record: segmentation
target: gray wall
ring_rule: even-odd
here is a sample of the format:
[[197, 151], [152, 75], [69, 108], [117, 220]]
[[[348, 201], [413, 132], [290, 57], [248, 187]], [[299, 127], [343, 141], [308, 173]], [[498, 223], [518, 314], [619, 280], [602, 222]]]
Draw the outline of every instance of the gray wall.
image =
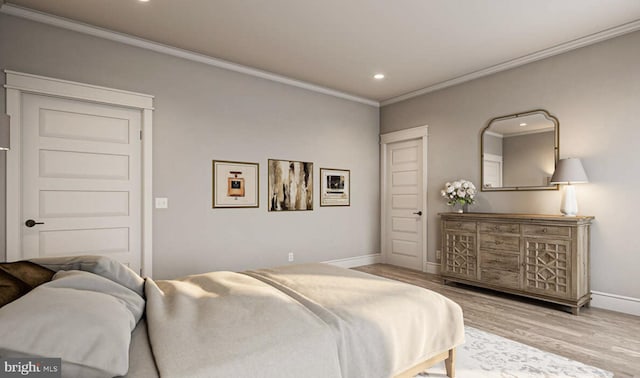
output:
[[[0, 15], [0, 68], [105, 86], [155, 95], [153, 150], [154, 197], [169, 197], [169, 209], [154, 210], [154, 276], [164, 278], [219, 269], [233, 270], [287, 264], [287, 252], [295, 252], [297, 262], [319, 261], [344, 258], [379, 252], [379, 113], [377, 108], [276, 83], [9, 16]], [[320, 167], [351, 169], [351, 206], [347, 208], [320, 208], [316, 179], [314, 210], [309, 212], [268, 213], [266, 195], [266, 163], [268, 158], [314, 161], [314, 174], [317, 179]], [[211, 159], [260, 162], [260, 209], [211, 209]], [[0, 91], [0, 103], [5, 106], [4, 91]], [[0, 180], [6, 180], [2, 167]], [[3, 184], [0, 197], [5, 198]]]
[[[428, 167], [428, 193], [429, 209], [428, 248], [430, 261], [435, 261], [435, 251], [439, 242], [437, 213], [448, 210], [438, 192], [446, 181], [461, 177], [480, 183], [480, 131], [490, 119], [497, 116], [541, 108], [558, 117], [560, 124], [560, 157], [581, 157], [591, 183], [576, 186], [580, 213], [597, 217], [592, 229], [591, 280], [592, 290], [640, 298], [640, 287], [637, 276], [640, 265], [640, 248], [634, 236], [638, 231], [633, 217], [640, 212], [640, 201], [635, 200], [635, 193], [640, 184], [640, 156], [637, 151], [640, 137], [640, 31], [500, 73], [381, 108], [381, 133], [429, 124]], [[526, 212], [559, 214], [561, 191], [539, 191], [535, 192], [482, 192], [476, 205], [471, 206], [472, 211], [505, 212]]]
[[503, 138], [503, 186], [507, 187], [526, 186], [546, 186], [554, 171], [554, 157], [555, 133], [552, 131], [540, 133], [512, 136]]

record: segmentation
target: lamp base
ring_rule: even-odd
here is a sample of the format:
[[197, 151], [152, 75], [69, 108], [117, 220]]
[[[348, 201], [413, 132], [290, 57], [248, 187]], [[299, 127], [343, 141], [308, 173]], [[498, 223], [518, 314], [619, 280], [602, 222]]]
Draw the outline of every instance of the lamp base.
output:
[[578, 211], [577, 201], [575, 192], [575, 188], [572, 184], [565, 185], [561, 206], [561, 211], [564, 216], [570, 217], [574, 217], [577, 215]]

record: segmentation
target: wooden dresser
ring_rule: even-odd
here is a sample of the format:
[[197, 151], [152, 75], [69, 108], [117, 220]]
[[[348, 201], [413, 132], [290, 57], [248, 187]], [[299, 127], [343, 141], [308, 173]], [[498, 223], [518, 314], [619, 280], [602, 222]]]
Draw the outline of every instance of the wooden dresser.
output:
[[441, 274], [445, 282], [458, 282], [525, 296], [569, 306], [573, 314], [578, 315], [580, 307], [589, 303], [591, 299], [589, 272], [590, 225], [594, 217], [586, 216], [569, 217], [549, 215], [511, 214], [489, 213], [441, 213], [442, 248], [441, 261]]

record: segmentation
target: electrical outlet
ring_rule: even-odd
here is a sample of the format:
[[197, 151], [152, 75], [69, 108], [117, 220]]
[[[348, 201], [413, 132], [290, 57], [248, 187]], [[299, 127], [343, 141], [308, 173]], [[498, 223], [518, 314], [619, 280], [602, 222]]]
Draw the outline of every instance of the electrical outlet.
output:
[[436, 261], [440, 261], [441, 259], [441, 250], [436, 250]]
[[293, 252], [289, 252], [288, 255], [288, 260], [289, 262], [293, 262], [294, 260], [294, 254]]

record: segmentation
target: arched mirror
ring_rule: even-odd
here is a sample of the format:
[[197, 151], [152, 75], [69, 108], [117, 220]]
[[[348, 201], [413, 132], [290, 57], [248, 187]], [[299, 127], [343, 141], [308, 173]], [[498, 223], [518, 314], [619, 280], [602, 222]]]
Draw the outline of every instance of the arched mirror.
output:
[[534, 110], [526, 112], [502, 116], [491, 119], [483, 130], [481, 136], [481, 174], [482, 180], [481, 191], [557, 190], [558, 186], [549, 183], [555, 169], [559, 154], [559, 120], [544, 110]]

